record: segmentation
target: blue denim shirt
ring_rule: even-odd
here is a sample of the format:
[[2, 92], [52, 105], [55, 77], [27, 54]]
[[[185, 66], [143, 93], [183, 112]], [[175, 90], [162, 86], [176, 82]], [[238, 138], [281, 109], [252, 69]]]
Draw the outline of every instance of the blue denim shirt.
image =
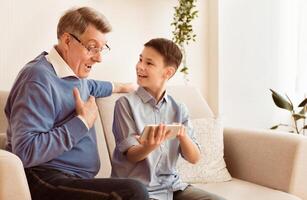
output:
[[121, 177], [138, 179], [147, 186], [149, 192], [150, 198], [172, 200], [174, 191], [180, 190], [184, 190], [188, 184], [182, 182], [176, 170], [176, 164], [180, 151], [179, 140], [175, 138], [166, 141], [147, 156], [147, 158], [137, 163], [129, 162], [126, 157], [125, 152], [131, 147], [139, 144], [136, 136], [141, 134], [146, 124], [156, 124], [163, 123], [167, 124], [178, 123], [182, 123], [186, 128], [187, 133], [198, 146], [194, 136], [194, 132], [189, 120], [187, 109], [183, 104], [177, 102], [165, 92], [163, 97], [158, 103], [144, 88], [139, 87], [137, 91], [124, 96], [117, 100], [114, 111], [113, 132], [115, 137], [116, 145], [113, 155], [112, 164], [112, 177]]

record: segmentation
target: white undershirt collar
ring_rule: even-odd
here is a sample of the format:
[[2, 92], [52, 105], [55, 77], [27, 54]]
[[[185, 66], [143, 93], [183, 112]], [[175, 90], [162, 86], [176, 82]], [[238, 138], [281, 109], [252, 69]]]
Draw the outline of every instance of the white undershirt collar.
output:
[[48, 62], [50, 62], [54, 69], [56, 73], [59, 78], [63, 78], [71, 76], [78, 78], [77, 76], [69, 66], [60, 55], [57, 51], [55, 47], [54, 47], [50, 50], [49, 54], [45, 56]]

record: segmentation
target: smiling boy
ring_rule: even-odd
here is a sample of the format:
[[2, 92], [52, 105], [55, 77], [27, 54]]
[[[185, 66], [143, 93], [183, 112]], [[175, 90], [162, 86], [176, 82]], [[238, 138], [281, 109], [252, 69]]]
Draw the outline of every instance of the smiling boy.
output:
[[[186, 199], [193, 200], [222, 199], [222, 198], [182, 182], [176, 170], [176, 164], [179, 154], [190, 163], [196, 163], [200, 158], [200, 151], [191, 126], [187, 108], [172, 97], [168, 95], [166, 90], [167, 82], [175, 73], [182, 60], [182, 53], [176, 44], [169, 40], [161, 38], [151, 40], [145, 44], [136, 66], [137, 82], [139, 86], [138, 90], [120, 98], [116, 103], [114, 112], [113, 131], [116, 142], [116, 146], [113, 154], [112, 165], [112, 176], [116, 177], [137, 179], [146, 185], [151, 199], [168, 200], [181, 200]], [[166, 130], [166, 124], [172, 124], [175, 123], [183, 124], [175, 139], [170, 139], [169, 134]], [[159, 124], [158, 128], [152, 128], [147, 139], [141, 141], [139, 138], [144, 128], [148, 124]]]

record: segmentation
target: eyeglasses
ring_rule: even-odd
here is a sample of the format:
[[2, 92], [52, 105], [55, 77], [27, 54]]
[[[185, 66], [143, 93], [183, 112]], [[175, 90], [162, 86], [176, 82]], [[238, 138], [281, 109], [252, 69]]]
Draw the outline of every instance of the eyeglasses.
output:
[[106, 43], [105, 46], [101, 48], [93, 47], [84, 45], [79, 38], [74, 35], [75, 34], [69, 33], [69, 35], [70, 35], [79, 43], [85, 48], [86, 48], [89, 54], [92, 55], [97, 55], [95, 54], [100, 53], [104, 54], [110, 51], [111, 49]]

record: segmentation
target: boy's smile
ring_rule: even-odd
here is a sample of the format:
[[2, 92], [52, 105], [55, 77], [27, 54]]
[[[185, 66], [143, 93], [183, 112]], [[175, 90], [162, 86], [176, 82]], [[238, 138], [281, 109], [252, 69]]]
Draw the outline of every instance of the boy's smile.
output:
[[[166, 68], [163, 59], [162, 55], [161, 55], [154, 49], [150, 47], [145, 47], [140, 55], [139, 60], [136, 66], [137, 79], [137, 83], [141, 86], [143, 87], [151, 93], [153, 92], [155, 93], [161, 90], [161, 89], [164, 90], [167, 79], [165, 75]], [[154, 96], [157, 94], [151, 94]]]
[[[139, 85], [145, 88], [150, 94], [158, 100], [165, 90], [167, 80], [173, 75], [174, 71], [173, 67], [170, 67], [165, 65], [163, 56], [157, 51], [154, 48], [150, 47], [145, 47], [140, 55], [139, 60], [136, 66], [137, 81], [138, 85]], [[172, 72], [169, 71], [172, 70]]]

